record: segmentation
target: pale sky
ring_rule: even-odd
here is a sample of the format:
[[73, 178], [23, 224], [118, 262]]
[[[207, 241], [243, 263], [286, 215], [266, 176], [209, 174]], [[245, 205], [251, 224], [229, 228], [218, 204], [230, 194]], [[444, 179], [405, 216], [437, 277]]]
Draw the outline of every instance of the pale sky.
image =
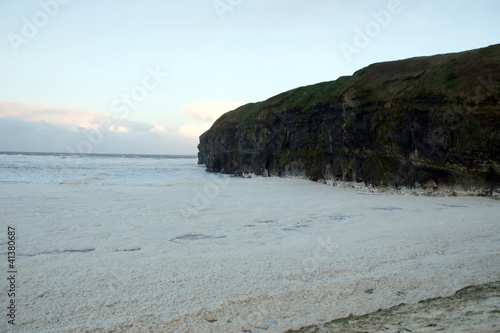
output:
[[0, 151], [25, 151], [122, 153], [195, 154], [199, 136], [222, 114], [246, 103], [260, 101], [295, 87], [333, 80], [376, 62], [480, 48], [500, 42], [500, 1], [496, 0], [420, 0], [187, 0], [0, 0]]

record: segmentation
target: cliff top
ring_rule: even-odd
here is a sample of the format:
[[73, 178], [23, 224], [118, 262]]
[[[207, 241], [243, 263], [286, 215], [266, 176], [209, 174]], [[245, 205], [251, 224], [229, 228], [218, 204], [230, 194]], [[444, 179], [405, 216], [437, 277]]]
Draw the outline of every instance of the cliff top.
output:
[[464, 105], [482, 103], [481, 107], [477, 112], [498, 112], [493, 100], [488, 108], [488, 102], [492, 94], [498, 95], [500, 88], [500, 43], [488, 47], [464, 52], [422, 57], [417, 57], [404, 60], [376, 63], [357, 71], [351, 76], [343, 76], [335, 80], [297, 88], [280, 94], [261, 102], [247, 104], [223, 115], [214, 124], [211, 131], [233, 126], [240, 127], [256, 122], [266, 122], [271, 114], [287, 112], [297, 112], [305, 118], [315, 111], [316, 105], [333, 102], [343, 98], [349, 101], [349, 96], [356, 96], [354, 102], [358, 108], [379, 108], [388, 103], [397, 102], [402, 107], [417, 108], [425, 105], [432, 110], [432, 104], [454, 103]]

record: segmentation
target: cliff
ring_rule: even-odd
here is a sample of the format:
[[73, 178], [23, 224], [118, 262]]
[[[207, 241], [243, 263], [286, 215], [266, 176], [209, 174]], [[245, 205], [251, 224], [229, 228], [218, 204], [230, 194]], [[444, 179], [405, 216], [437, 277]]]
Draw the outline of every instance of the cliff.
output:
[[463, 189], [478, 188], [493, 189], [500, 186], [500, 44], [478, 50], [374, 64], [337, 80], [294, 89], [261, 102], [248, 104], [221, 116], [207, 132], [200, 136], [199, 163], [206, 165], [208, 171], [234, 174], [246, 172], [269, 176], [305, 176], [313, 180], [334, 179], [377, 185], [436, 188], [445, 185], [457, 186]]

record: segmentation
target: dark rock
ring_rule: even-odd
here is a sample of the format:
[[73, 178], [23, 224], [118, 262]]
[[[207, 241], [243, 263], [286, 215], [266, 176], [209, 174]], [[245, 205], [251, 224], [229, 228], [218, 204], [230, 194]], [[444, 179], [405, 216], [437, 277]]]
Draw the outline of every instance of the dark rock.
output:
[[250, 173], [268, 176], [306, 176], [312, 180], [329, 179], [363, 182], [367, 184], [401, 187], [421, 186], [431, 191], [444, 185], [458, 186], [462, 189], [480, 188], [493, 189], [500, 187], [500, 44], [485, 48], [461, 53], [416, 58], [371, 65], [357, 72], [352, 76], [288, 91], [262, 102], [247, 104], [220, 117], [211, 128], [200, 137], [199, 152], [199, 163], [207, 165], [207, 171], [234, 174]]

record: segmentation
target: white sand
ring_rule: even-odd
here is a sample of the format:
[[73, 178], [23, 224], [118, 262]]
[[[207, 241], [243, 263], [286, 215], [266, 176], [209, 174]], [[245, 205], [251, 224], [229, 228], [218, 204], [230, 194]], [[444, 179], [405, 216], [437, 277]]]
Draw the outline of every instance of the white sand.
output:
[[[0, 184], [1, 248], [1, 270], [6, 273], [6, 225], [17, 227], [18, 236], [18, 312], [16, 332], [80, 332], [84, 331], [129, 332], [161, 331], [176, 332], [279, 332], [354, 314], [363, 314], [402, 303], [413, 303], [430, 297], [447, 296], [464, 287], [500, 279], [500, 201], [475, 197], [450, 197], [438, 198], [362, 193], [358, 191], [331, 187], [303, 180], [271, 178], [231, 178], [217, 184], [215, 176], [206, 178], [206, 182], [192, 181], [163, 186], [104, 185], [95, 180], [82, 184]], [[0, 321], [0, 331], [11, 328], [3, 317]], [[2, 292], [0, 304], [7, 304], [6, 292]]]

